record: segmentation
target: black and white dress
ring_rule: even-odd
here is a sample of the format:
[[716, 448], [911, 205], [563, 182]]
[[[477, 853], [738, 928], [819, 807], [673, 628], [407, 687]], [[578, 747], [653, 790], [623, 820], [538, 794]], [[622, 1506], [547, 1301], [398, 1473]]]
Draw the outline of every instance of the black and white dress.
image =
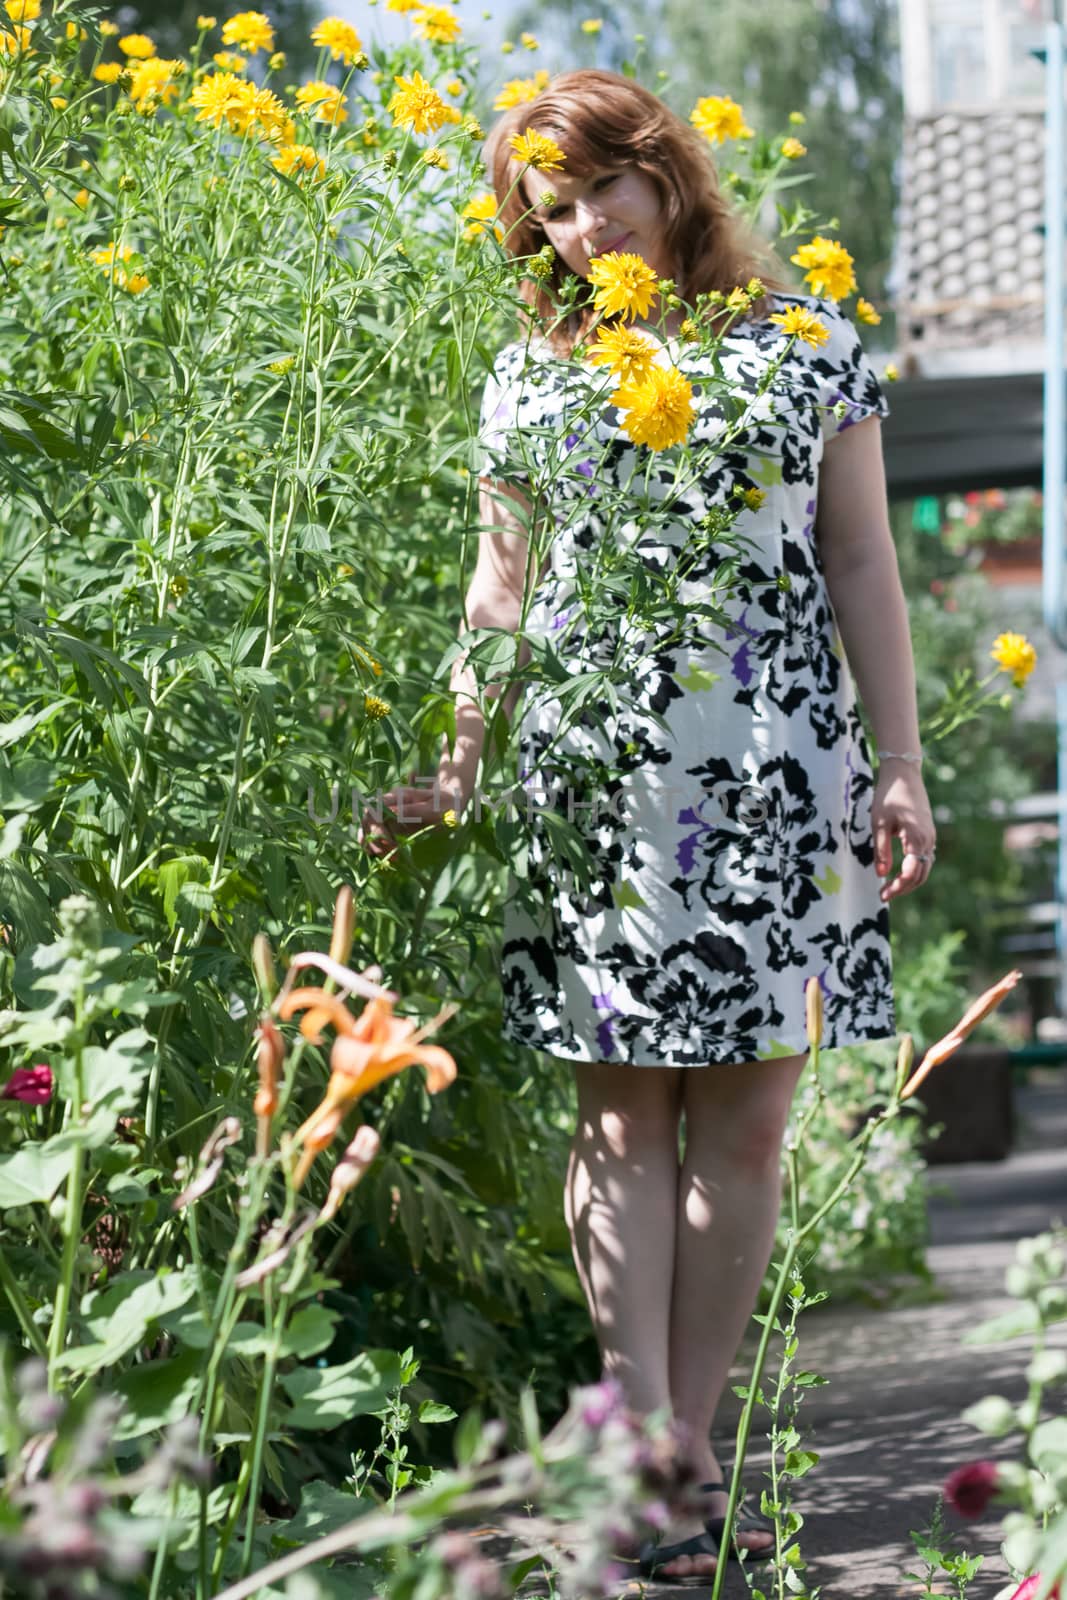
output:
[[772, 294], [773, 311], [798, 303], [816, 312], [829, 328], [830, 342], [815, 350], [766, 320], [737, 323], [714, 355], [674, 340], [660, 352], [691, 379], [698, 410], [687, 448], [654, 452], [626, 438], [605, 371], [518, 342], [501, 350], [485, 390], [480, 431], [486, 475], [522, 488], [553, 525], [549, 562], [524, 624], [536, 658], [518, 733], [527, 869], [513, 882], [501, 953], [505, 1033], [512, 1039], [572, 1060], [694, 1066], [792, 1055], [806, 1049], [804, 984], [817, 975], [824, 995], [825, 1048], [885, 1037], [894, 1033], [888, 909], [880, 900], [871, 829], [872, 768], [814, 534], [820, 458], [827, 438], [864, 418], [889, 411], [853, 325], [832, 301]]

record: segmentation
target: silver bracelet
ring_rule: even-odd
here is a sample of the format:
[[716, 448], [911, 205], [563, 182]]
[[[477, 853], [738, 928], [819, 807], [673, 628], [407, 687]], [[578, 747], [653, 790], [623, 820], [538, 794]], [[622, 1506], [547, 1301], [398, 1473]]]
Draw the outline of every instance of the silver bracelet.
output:
[[921, 765], [924, 759], [923, 754], [907, 752], [898, 753], [880, 749], [876, 752], [879, 759], [897, 759], [917, 765]]

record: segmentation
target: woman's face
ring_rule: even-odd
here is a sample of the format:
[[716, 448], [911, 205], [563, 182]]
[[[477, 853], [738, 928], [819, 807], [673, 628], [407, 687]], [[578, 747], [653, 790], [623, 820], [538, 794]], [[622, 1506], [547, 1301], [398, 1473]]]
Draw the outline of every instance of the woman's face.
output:
[[[588, 277], [591, 258], [614, 251], [638, 254], [661, 277], [673, 276], [673, 265], [663, 243], [663, 208], [657, 187], [649, 176], [633, 165], [597, 168], [583, 176], [568, 175], [563, 171], [547, 174], [530, 171], [524, 177], [525, 190], [547, 239], [570, 270], [582, 278]], [[538, 197], [548, 189], [557, 197], [552, 205], [543, 205]]]

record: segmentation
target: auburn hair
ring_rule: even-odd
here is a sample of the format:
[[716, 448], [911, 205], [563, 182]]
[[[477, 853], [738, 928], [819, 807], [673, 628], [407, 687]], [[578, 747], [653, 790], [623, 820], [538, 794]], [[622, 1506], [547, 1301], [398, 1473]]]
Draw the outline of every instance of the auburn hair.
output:
[[[525, 169], [509, 146], [510, 137], [530, 129], [552, 136], [566, 153], [565, 173], [581, 177], [598, 168], [632, 166], [644, 172], [657, 187], [665, 215], [664, 245], [675, 262], [686, 301], [694, 303], [698, 295], [743, 286], [755, 275], [769, 288], [785, 288], [774, 253], [746, 225], [723, 194], [706, 141], [651, 92], [622, 75], [599, 69], [582, 69], [556, 76], [535, 98], [512, 107], [493, 125], [486, 147], [486, 164], [495, 192], [506, 252], [514, 258], [534, 257], [549, 240], [520, 183]], [[544, 279], [525, 278], [519, 291], [544, 329], [551, 349], [569, 356], [595, 319], [591, 287], [582, 279], [568, 315], [561, 317], [556, 303], [565, 282], [575, 276], [557, 254]], [[766, 301], [758, 300], [747, 314], [753, 318], [765, 315]], [[551, 173], [543, 176], [543, 188], [551, 188]]]

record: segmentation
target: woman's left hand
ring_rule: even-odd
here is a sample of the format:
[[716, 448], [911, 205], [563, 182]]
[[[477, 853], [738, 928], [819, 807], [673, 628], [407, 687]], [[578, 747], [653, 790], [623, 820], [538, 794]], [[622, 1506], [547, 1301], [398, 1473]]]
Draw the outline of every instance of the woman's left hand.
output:
[[911, 892], [925, 883], [934, 864], [936, 839], [936, 829], [922, 777], [917, 767], [892, 761], [884, 763], [879, 769], [871, 810], [876, 870], [884, 878], [893, 871], [893, 838], [899, 837], [904, 852], [900, 872], [883, 885], [880, 896], [884, 903]]

